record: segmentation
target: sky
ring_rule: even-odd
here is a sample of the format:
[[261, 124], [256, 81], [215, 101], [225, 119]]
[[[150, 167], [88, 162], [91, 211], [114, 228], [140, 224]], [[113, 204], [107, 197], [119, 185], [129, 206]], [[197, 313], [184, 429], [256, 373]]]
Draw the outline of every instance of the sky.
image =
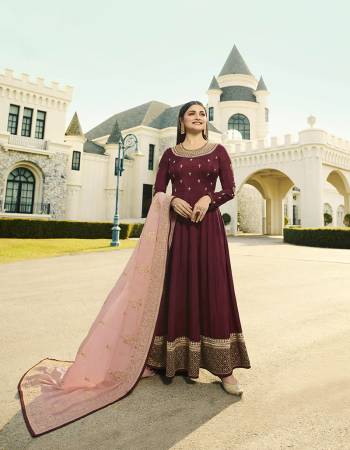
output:
[[77, 110], [84, 133], [116, 113], [155, 99], [173, 106], [195, 99], [207, 103], [206, 93], [213, 75], [218, 75], [234, 44], [257, 79], [262, 75], [269, 91], [269, 135], [276, 136], [291, 133], [295, 135], [302, 129], [307, 128], [307, 117], [311, 114], [316, 117], [316, 126], [345, 139], [350, 139], [350, 3], [344, 0], [271, 1], [198, 0], [150, 0], [141, 2], [61, 0], [57, 2], [18, 0], [1, 6], [0, 73], [6, 68], [13, 69], [17, 78], [23, 72], [28, 73], [33, 81], [39, 76], [44, 77], [47, 84], [56, 80], [63, 86], [67, 84], [74, 87], [73, 98], [67, 114], [67, 124]]

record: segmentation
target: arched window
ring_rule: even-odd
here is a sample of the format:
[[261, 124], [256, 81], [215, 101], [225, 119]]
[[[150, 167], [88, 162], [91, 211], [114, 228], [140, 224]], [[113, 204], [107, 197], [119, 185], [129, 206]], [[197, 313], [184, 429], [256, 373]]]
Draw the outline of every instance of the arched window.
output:
[[35, 178], [33, 174], [28, 168], [18, 167], [11, 172], [8, 177], [7, 182], [5, 202], [5, 208], [6, 212], [31, 213], [33, 212], [34, 200]]
[[245, 115], [238, 113], [239, 114], [234, 114], [229, 120], [228, 125], [228, 129], [233, 129], [238, 130], [241, 134], [242, 135], [242, 139], [250, 139], [250, 124], [249, 120]]

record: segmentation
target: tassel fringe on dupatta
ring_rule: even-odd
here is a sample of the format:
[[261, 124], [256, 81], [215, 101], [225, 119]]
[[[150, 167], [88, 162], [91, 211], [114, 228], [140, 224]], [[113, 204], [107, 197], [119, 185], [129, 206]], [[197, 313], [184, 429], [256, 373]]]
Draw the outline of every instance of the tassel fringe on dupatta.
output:
[[124, 397], [134, 388], [141, 377], [153, 339], [163, 288], [167, 258], [172, 239], [176, 213], [171, 209], [170, 204], [173, 196], [158, 191], [154, 196], [139, 240], [124, 270], [111, 290], [85, 338], [80, 345], [74, 361], [66, 361], [49, 358], [43, 359], [26, 372], [18, 383], [18, 387], [23, 415], [29, 431], [34, 438], [66, 425], [111, 404]]

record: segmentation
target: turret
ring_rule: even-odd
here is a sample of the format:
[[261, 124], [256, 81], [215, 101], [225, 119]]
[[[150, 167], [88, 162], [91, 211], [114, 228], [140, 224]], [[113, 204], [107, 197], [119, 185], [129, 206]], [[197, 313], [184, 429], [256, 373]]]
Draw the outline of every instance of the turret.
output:
[[110, 134], [104, 146], [106, 153], [109, 158], [107, 179], [106, 180], [106, 189], [114, 189], [116, 186], [116, 173], [115, 169], [116, 165], [116, 158], [118, 158], [119, 142], [122, 135], [120, 129], [117, 119], [114, 124]]
[[266, 101], [268, 93], [266, 86], [262, 78], [258, 81], [252, 73], [236, 46], [234, 45], [223, 66], [218, 76], [213, 78], [207, 92], [209, 112], [210, 114], [210, 107], [214, 108], [214, 119], [211, 123], [224, 134], [230, 129], [234, 129], [241, 133], [242, 139], [249, 140], [263, 138], [267, 135], [267, 123], [264, 118], [268, 116]]
[[223, 66], [219, 74], [218, 79], [221, 88], [228, 86], [243, 86], [254, 89], [256, 85], [257, 81], [244, 60], [237, 47], [234, 45]]
[[82, 140], [84, 143], [86, 139], [84, 135], [82, 129], [77, 113], [78, 112], [75, 112], [67, 129], [65, 133], [65, 141], [78, 141]]
[[106, 142], [106, 145], [110, 145], [111, 144], [116, 145], [119, 143], [120, 139], [122, 136], [119, 125], [118, 121], [116, 120], [110, 135], [109, 136]]
[[260, 138], [260, 137], [264, 138], [268, 132], [269, 112], [267, 99], [269, 92], [264, 81], [261, 75], [255, 92], [256, 99], [258, 103], [257, 119], [256, 128], [257, 137]]
[[70, 145], [70, 156], [67, 161], [68, 167], [68, 172], [67, 185], [68, 189], [67, 196], [67, 207], [66, 212], [68, 217], [76, 219], [75, 212], [80, 210], [79, 209], [81, 198], [82, 176], [84, 168], [84, 154], [83, 149], [86, 139], [81, 126], [77, 113], [75, 112], [65, 133], [64, 142]]
[[222, 91], [217, 80], [215, 76], [213, 76], [212, 80], [209, 87], [207, 91], [208, 99], [208, 118], [211, 124], [215, 127], [219, 129], [220, 125], [220, 107], [219, 109], [220, 98]]

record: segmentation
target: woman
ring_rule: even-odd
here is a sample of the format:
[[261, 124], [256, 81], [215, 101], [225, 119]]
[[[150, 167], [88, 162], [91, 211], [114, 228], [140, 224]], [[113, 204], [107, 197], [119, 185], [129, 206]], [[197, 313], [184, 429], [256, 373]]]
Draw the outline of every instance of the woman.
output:
[[[222, 219], [217, 207], [234, 196], [234, 182], [230, 160], [224, 146], [207, 143], [207, 118], [205, 109], [200, 102], [191, 102], [183, 106], [179, 114], [178, 143], [184, 141], [184, 147], [199, 148], [194, 156], [177, 154], [182, 147], [178, 145], [165, 151], [160, 162], [152, 202], [139, 241], [122, 273], [108, 295], [78, 350], [74, 361], [45, 358], [26, 371], [17, 384], [25, 422], [32, 436], [36, 437], [66, 425], [122, 399], [134, 389], [140, 379], [155, 374], [152, 368], [165, 370], [167, 376], [174, 376], [176, 372], [183, 371], [192, 377], [198, 377], [199, 367], [204, 367], [221, 377], [226, 391], [235, 394], [242, 392], [232, 374], [234, 367], [250, 367], [241, 329], [234, 293], [227, 242]], [[168, 195], [165, 191], [170, 177], [173, 184], [173, 195]], [[224, 189], [219, 192], [214, 192], [218, 174]], [[201, 182], [204, 190], [198, 188]]]
[[[178, 372], [183, 372], [193, 378], [198, 378], [200, 366], [221, 378], [224, 389], [231, 394], [241, 394], [242, 390], [232, 372], [235, 367], [251, 368], [242, 332], [233, 284], [228, 247], [223, 221], [218, 207], [233, 198], [235, 194], [235, 185], [231, 162], [226, 150], [221, 144], [212, 144], [207, 141], [208, 129], [206, 110], [200, 102], [193, 101], [183, 105], [179, 113], [178, 123], [177, 144], [174, 148], [169, 148], [162, 154], [153, 192], [165, 192], [169, 181], [171, 179], [173, 199], [171, 203], [173, 209], [177, 214], [169, 258], [169, 266], [165, 276], [165, 285], [156, 326], [155, 337], [147, 363], [147, 367], [155, 369], [164, 368], [166, 376], [172, 377]], [[215, 182], [219, 175], [223, 190], [215, 193]], [[149, 369], [145, 374], [153, 373]]]

